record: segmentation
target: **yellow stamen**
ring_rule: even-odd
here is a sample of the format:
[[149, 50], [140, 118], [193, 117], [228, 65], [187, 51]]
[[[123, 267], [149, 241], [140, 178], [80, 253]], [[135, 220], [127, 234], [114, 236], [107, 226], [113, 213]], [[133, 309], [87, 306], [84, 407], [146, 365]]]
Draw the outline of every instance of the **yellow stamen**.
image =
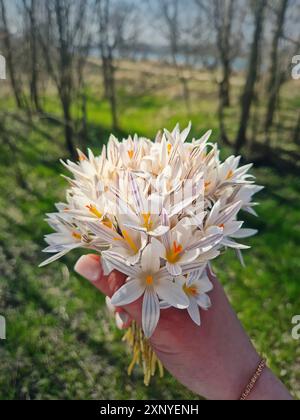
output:
[[226, 180], [232, 179], [231, 178], [233, 177], [234, 173], [232, 170], [229, 170], [228, 175], [227, 173]]
[[114, 228], [113, 227], [113, 224], [109, 218], [105, 217], [102, 222], [104, 225], [110, 229]]
[[174, 240], [173, 246], [166, 256], [168, 262], [173, 264], [178, 262], [180, 258], [180, 255], [183, 250], [183, 247], [175, 241]]
[[126, 230], [122, 230], [122, 234], [125, 240], [132, 250], [136, 253], [138, 252], [138, 248], [135, 243], [131, 236], [129, 234]]
[[225, 227], [225, 225], [224, 224], [220, 224], [219, 227], [224, 229]]
[[198, 294], [197, 287], [195, 285], [187, 286], [186, 282], [183, 287], [184, 292], [189, 296], [191, 296], [196, 297]]
[[172, 146], [173, 148], [172, 144], [169, 143], [167, 146], [168, 154], [170, 154], [172, 150]]
[[153, 285], [154, 280], [153, 277], [154, 276], [148, 275], [146, 278], [146, 282], [147, 286], [149, 286]]
[[77, 233], [78, 232], [73, 232], [72, 235], [73, 238], [77, 240], [81, 240], [82, 237], [81, 234]]
[[134, 155], [134, 150], [129, 150], [128, 153], [129, 158], [132, 159]]
[[134, 241], [130, 235], [126, 230], [122, 230], [122, 232], [123, 238], [114, 238], [115, 242], [116, 241], [124, 240], [129, 246], [134, 253], [138, 253], [139, 249], [136, 245]]
[[143, 226], [148, 230], [146, 231], [150, 231], [152, 229], [153, 225], [152, 221], [151, 220], [151, 214], [149, 213], [143, 213], [142, 216], [144, 222]]
[[78, 150], [78, 155], [80, 163], [81, 162], [87, 160], [87, 158], [82, 152]]
[[207, 190], [211, 184], [211, 182], [209, 181], [204, 183], [205, 190]]
[[89, 205], [85, 207], [88, 209], [89, 209], [90, 213], [91, 213], [97, 217], [97, 218], [101, 219], [103, 215], [102, 214], [102, 213], [98, 211], [96, 207], [93, 205]]

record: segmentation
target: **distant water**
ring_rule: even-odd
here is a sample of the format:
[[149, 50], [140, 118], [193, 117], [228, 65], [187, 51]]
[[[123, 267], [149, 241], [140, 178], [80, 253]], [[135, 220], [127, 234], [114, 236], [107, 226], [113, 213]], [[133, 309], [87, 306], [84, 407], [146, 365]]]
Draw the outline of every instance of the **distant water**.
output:
[[[117, 58], [122, 58], [126, 59], [131, 58], [138, 61], [146, 60], [164, 62], [172, 64], [172, 60], [168, 51], [163, 48], [156, 50], [145, 50], [139, 49], [139, 51], [133, 51], [126, 53], [116, 54]], [[176, 57], [178, 64], [182, 65], [186, 65], [201, 69], [207, 67], [211, 67], [215, 65], [216, 59], [212, 55], [202, 56], [190, 54], [178, 54]], [[239, 57], [234, 60], [233, 65], [233, 71], [242, 71], [246, 69], [248, 63], [247, 58]], [[99, 57], [98, 51], [95, 47], [91, 51], [91, 55]]]
[[[181, 65], [190, 65], [196, 68], [203, 68], [209, 66], [209, 67], [213, 66], [216, 60], [213, 56], [208, 56], [204, 57], [194, 56], [192, 55], [186, 56], [182, 54], [178, 54], [176, 58], [177, 58], [177, 63]], [[138, 52], [134, 54], [134, 58], [137, 60], [163, 61], [171, 64], [172, 60], [169, 54], [160, 52]], [[246, 69], [248, 63], [246, 58], [239, 57], [233, 61], [233, 71], [242, 71]]]

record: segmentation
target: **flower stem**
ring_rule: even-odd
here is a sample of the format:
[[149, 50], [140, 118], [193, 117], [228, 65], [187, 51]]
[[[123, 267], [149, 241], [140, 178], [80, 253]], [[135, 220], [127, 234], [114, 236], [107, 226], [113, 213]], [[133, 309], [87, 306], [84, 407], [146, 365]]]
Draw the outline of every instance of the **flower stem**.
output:
[[127, 343], [133, 355], [131, 362], [128, 368], [128, 374], [130, 377], [132, 373], [135, 366], [142, 366], [144, 375], [144, 384], [149, 387], [151, 379], [156, 374], [157, 370], [161, 379], [164, 375], [164, 369], [162, 364], [157, 357], [150, 344], [148, 339], [147, 341], [142, 330], [134, 321], [123, 337], [123, 341]]

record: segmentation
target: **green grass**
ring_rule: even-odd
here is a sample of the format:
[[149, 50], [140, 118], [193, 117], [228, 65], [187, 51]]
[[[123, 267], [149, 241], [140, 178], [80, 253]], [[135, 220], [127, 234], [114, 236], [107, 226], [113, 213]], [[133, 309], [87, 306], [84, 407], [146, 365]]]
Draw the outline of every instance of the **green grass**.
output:
[[[5, 144], [0, 145], [0, 314], [7, 318], [7, 341], [0, 341], [0, 399], [135, 399], [179, 399], [196, 398], [168, 375], [162, 380], [156, 378], [149, 388], [144, 387], [141, 373], [137, 370], [132, 378], [127, 377], [126, 370], [130, 358], [121, 340], [121, 333], [117, 331], [105, 310], [104, 299], [90, 284], [77, 276], [72, 269], [79, 252], [67, 256], [64, 260], [44, 269], [36, 268], [42, 260], [43, 236], [49, 229], [43, 220], [45, 213], [53, 210], [55, 202], [63, 199], [66, 184], [59, 174], [62, 170], [57, 159], [66, 156], [61, 129], [55, 125], [43, 122], [43, 128], [52, 133], [57, 140], [51, 144], [35, 132], [23, 132], [22, 126], [13, 128], [27, 137], [27, 141], [16, 140], [21, 154], [14, 157]], [[220, 257], [215, 267], [236, 311], [260, 352], [266, 355], [272, 367], [296, 397], [300, 398], [300, 343], [291, 338], [291, 318], [300, 312], [299, 304], [300, 288], [299, 276], [300, 266], [300, 195], [299, 178], [288, 176], [282, 177], [267, 168], [254, 171], [259, 183], [267, 187], [259, 196], [259, 218], [247, 217], [247, 225], [260, 229], [259, 235], [251, 240], [252, 249], [245, 253], [246, 269], [242, 269], [232, 253]], [[207, 101], [200, 97], [194, 100], [192, 116], [187, 117], [182, 101], [172, 96], [148, 95], [134, 100], [124, 89], [120, 94], [121, 124], [123, 132], [152, 136], [163, 126], [171, 129], [178, 120], [184, 125], [191, 119], [194, 123], [193, 135], [215, 127], [214, 140], [218, 136], [216, 110], [213, 100]], [[107, 138], [111, 122], [108, 104], [98, 100], [90, 91], [88, 107], [91, 146], [98, 152]], [[59, 116], [57, 99], [49, 97], [44, 101], [47, 111]], [[28, 190], [21, 188], [15, 175], [16, 159], [28, 185]], [[13, 102], [8, 105], [13, 109]]]

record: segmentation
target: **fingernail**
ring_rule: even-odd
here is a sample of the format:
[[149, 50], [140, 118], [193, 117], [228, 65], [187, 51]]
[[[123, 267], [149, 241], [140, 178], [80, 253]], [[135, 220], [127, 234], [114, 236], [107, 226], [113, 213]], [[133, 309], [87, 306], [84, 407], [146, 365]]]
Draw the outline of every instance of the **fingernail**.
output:
[[120, 312], [122, 313], [116, 313], [116, 316], [115, 316], [117, 328], [121, 330], [124, 329], [129, 322], [130, 320], [130, 318], [128, 314], [124, 312]]
[[77, 273], [91, 282], [96, 282], [100, 277], [102, 273], [102, 269], [99, 258], [98, 257], [97, 259], [95, 255], [85, 255], [80, 258], [77, 262], [74, 269]]

